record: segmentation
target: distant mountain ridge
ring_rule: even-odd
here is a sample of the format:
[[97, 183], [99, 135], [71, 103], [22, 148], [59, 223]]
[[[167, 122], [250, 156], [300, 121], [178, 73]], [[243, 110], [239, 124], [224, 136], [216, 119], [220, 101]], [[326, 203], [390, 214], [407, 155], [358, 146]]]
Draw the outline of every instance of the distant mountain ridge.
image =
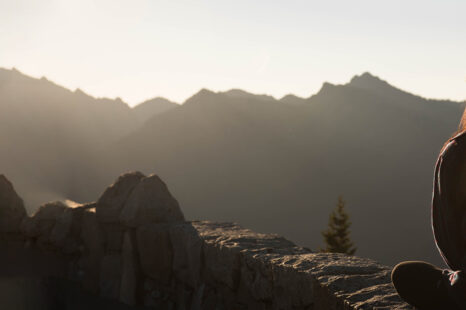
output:
[[8, 70], [0, 68], [0, 171], [8, 175], [16, 182], [26, 201], [34, 206], [41, 202], [58, 197], [73, 197], [80, 191], [79, 187], [95, 186], [94, 182], [98, 182], [91, 171], [97, 169], [94, 158], [96, 150], [107, 146], [140, 127], [145, 120], [162, 111], [162, 109], [151, 105], [159, 105], [160, 100], [145, 103], [143, 108], [132, 109], [120, 99], [95, 98], [78, 89], [71, 91], [44, 78], [36, 79], [23, 74], [16, 69]]
[[344, 195], [353, 224], [352, 233], [360, 255], [374, 258], [388, 264], [407, 258], [439, 261], [431, 235], [429, 220], [432, 172], [435, 159], [442, 144], [456, 128], [465, 103], [427, 99], [407, 93], [368, 73], [356, 76], [348, 84], [338, 85], [324, 83], [319, 92], [307, 98], [288, 95], [279, 100], [267, 95], [257, 95], [236, 89], [217, 93], [204, 88], [180, 105], [156, 98], [132, 109], [119, 100], [92, 98], [79, 91], [57, 90], [48, 81], [18, 77], [6, 83], [5, 70], [0, 70], [0, 169], [17, 185], [18, 191], [30, 204], [44, 197], [62, 197], [77, 201], [94, 200], [106, 185], [123, 171], [140, 170], [147, 174], [156, 172], [167, 182], [189, 218], [235, 221], [259, 231], [279, 233], [300, 244], [317, 250], [321, 245], [321, 233], [340, 193]]

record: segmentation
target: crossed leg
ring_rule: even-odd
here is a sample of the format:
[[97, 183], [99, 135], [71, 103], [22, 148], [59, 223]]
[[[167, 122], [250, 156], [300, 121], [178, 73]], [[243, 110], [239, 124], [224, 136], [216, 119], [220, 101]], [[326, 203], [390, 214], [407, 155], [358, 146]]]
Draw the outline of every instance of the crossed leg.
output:
[[408, 303], [420, 310], [461, 310], [449, 297], [445, 283], [442, 278], [442, 270], [428, 263], [420, 261], [406, 261], [395, 266], [391, 274], [392, 282], [400, 297]]

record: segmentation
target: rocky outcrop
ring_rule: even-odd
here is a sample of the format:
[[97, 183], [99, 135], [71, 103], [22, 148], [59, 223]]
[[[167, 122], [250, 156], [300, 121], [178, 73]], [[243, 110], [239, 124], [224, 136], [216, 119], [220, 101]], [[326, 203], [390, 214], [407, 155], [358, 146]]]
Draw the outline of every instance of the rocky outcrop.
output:
[[184, 221], [184, 217], [176, 200], [170, 193], [165, 183], [156, 175], [151, 175], [151, 176], [144, 178], [137, 184], [125, 203], [122, 211], [120, 215], [120, 222], [129, 227], [137, 227], [141, 225], [152, 223], [177, 222], [181, 222]]
[[21, 222], [26, 214], [22, 199], [18, 195], [14, 189], [12, 184], [5, 176], [0, 174], [0, 233], [19, 232]]
[[122, 175], [111, 185], [107, 188], [97, 202], [96, 214], [100, 222], [105, 223], [112, 223], [119, 222], [119, 216], [129, 196], [133, 190], [145, 176], [139, 172], [130, 172]]
[[307, 309], [312, 310], [334, 309], [410, 309], [397, 295], [390, 282], [390, 268], [371, 260], [342, 254], [314, 253], [277, 235], [257, 233], [233, 223], [219, 223], [204, 221], [186, 222], [177, 203], [161, 180], [154, 175], [146, 177], [138, 173], [130, 173], [122, 176], [106, 190], [97, 202], [70, 208], [58, 202], [44, 204], [34, 216], [23, 218], [21, 228], [21, 247], [55, 254], [67, 269], [62, 275], [69, 281], [104, 299], [116, 301], [131, 306], [141, 306], [157, 309]]

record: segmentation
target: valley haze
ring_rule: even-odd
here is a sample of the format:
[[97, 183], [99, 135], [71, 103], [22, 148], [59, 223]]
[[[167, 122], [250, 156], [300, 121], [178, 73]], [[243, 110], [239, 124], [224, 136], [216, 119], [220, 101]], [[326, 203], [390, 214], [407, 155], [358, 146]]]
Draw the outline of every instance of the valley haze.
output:
[[437, 155], [444, 142], [456, 129], [465, 106], [464, 102], [425, 99], [402, 90], [367, 72], [353, 77], [348, 83], [342, 85], [324, 84], [318, 93], [307, 98], [288, 95], [280, 99], [265, 95], [252, 94], [239, 89], [216, 93], [204, 88], [180, 105], [163, 98], [154, 98], [131, 108], [120, 99], [95, 98], [79, 90], [71, 91], [44, 78], [34, 79], [16, 70], [0, 69], [0, 171], [10, 179], [32, 214], [42, 202], [58, 199], [82, 202], [94, 201], [107, 185], [123, 172], [137, 170], [147, 174], [156, 173], [166, 182], [182, 207], [187, 218], [237, 222], [258, 231], [279, 233], [299, 244], [317, 251], [322, 245], [321, 231], [326, 227], [329, 213], [333, 209], [340, 194], [344, 195], [352, 224], [352, 237], [358, 249], [357, 255], [373, 258], [387, 264], [409, 259], [442, 264], [434, 244], [430, 224], [430, 207], [433, 169]]

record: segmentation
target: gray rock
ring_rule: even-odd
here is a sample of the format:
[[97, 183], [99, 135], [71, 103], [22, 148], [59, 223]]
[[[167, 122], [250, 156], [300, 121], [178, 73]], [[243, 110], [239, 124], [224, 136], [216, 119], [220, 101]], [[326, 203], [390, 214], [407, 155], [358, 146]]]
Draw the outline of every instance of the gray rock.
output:
[[21, 224], [21, 231], [28, 237], [39, 237], [41, 241], [45, 243], [50, 242], [50, 234], [56, 223], [58, 218], [62, 216], [67, 207], [66, 205], [59, 201], [55, 201], [53, 202], [49, 202], [41, 205], [34, 215], [30, 218], [24, 218]]
[[202, 262], [201, 261], [201, 256], [203, 243], [196, 229], [189, 223], [171, 225], [169, 229], [170, 238], [173, 250], [173, 270], [177, 279], [193, 288], [197, 288], [200, 283], [200, 275]]
[[136, 297], [138, 285], [139, 277], [139, 269], [140, 269], [136, 253], [136, 248], [134, 240], [135, 239], [132, 233], [126, 232], [124, 236], [122, 251], [122, 273], [120, 291], [120, 300], [121, 302], [131, 306], [136, 306]]
[[104, 234], [105, 242], [105, 248], [107, 253], [117, 252], [121, 252], [122, 248], [123, 240], [123, 236], [125, 232], [126, 228], [122, 225], [118, 223], [104, 223], [100, 222], [100, 226]]
[[111, 254], [103, 257], [101, 262], [100, 279], [100, 296], [109, 299], [118, 300], [120, 295], [120, 288], [122, 273], [122, 259], [121, 254]]
[[22, 221], [20, 226], [20, 230], [22, 234], [23, 234], [27, 237], [37, 237], [38, 235], [38, 231], [36, 228], [36, 222], [33, 217], [25, 216]]
[[129, 196], [136, 186], [145, 176], [139, 172], [130, 172], [119, 176], [115, 183], [108, 187], [97, 201], [96, 213], [100, 222], [109, 223], [118, 223], [121, 211]]
[[81, 228], [81, 223], [82, 215], [85, 209], [79, 206], [77, 207], [69, 207], [65, 209], [61, 215], [59, 215], [53, 228], [50, 235], [50, 241], [54, 246], [58, 247], [63, 248], [66, 253], [72, 253], [77, 249], [79, 233]]
[[145, 275], [155, 280], [158, 284], [168, 285], [170, 282], [172, 274], [173, 256], [172, 246], [170, 242], [169, 229], [169, 224], [150, 224], [148, 225], [142, 226], [137, 229], [137, 241], [141, 265], [142, 271]]
[[101, 262], [105, 252], [104, 247], [105, 243], [103, 233], [101, 229], [95, 213], [95, 209], [88, 209], [83, 212], [82, 219], [81, 239], [83, 243], [83, 251], [80, 264], [82, 269], [82, 283], [84, 288], [92, 292], [97, 293], [100, 287], [100, 273]]
[[120, 221], [128, 227], [135, 227], [146, 224], [152, 223], [175, 222], [180, 222], [184, 221], [184, 217], [176, 200], [170, 193], [164, 182], [157, 175], [152, 175], [142, 179], [132, 192], [126, 202], [120, 215]]
[[5, 233], [15, 232], [19, 232], [21, 223], [23, 219], [26, 215], [26, 213], [22, 199], [19, 197], [10, 181], [3, 175], [0, 175], [0, 232]]

